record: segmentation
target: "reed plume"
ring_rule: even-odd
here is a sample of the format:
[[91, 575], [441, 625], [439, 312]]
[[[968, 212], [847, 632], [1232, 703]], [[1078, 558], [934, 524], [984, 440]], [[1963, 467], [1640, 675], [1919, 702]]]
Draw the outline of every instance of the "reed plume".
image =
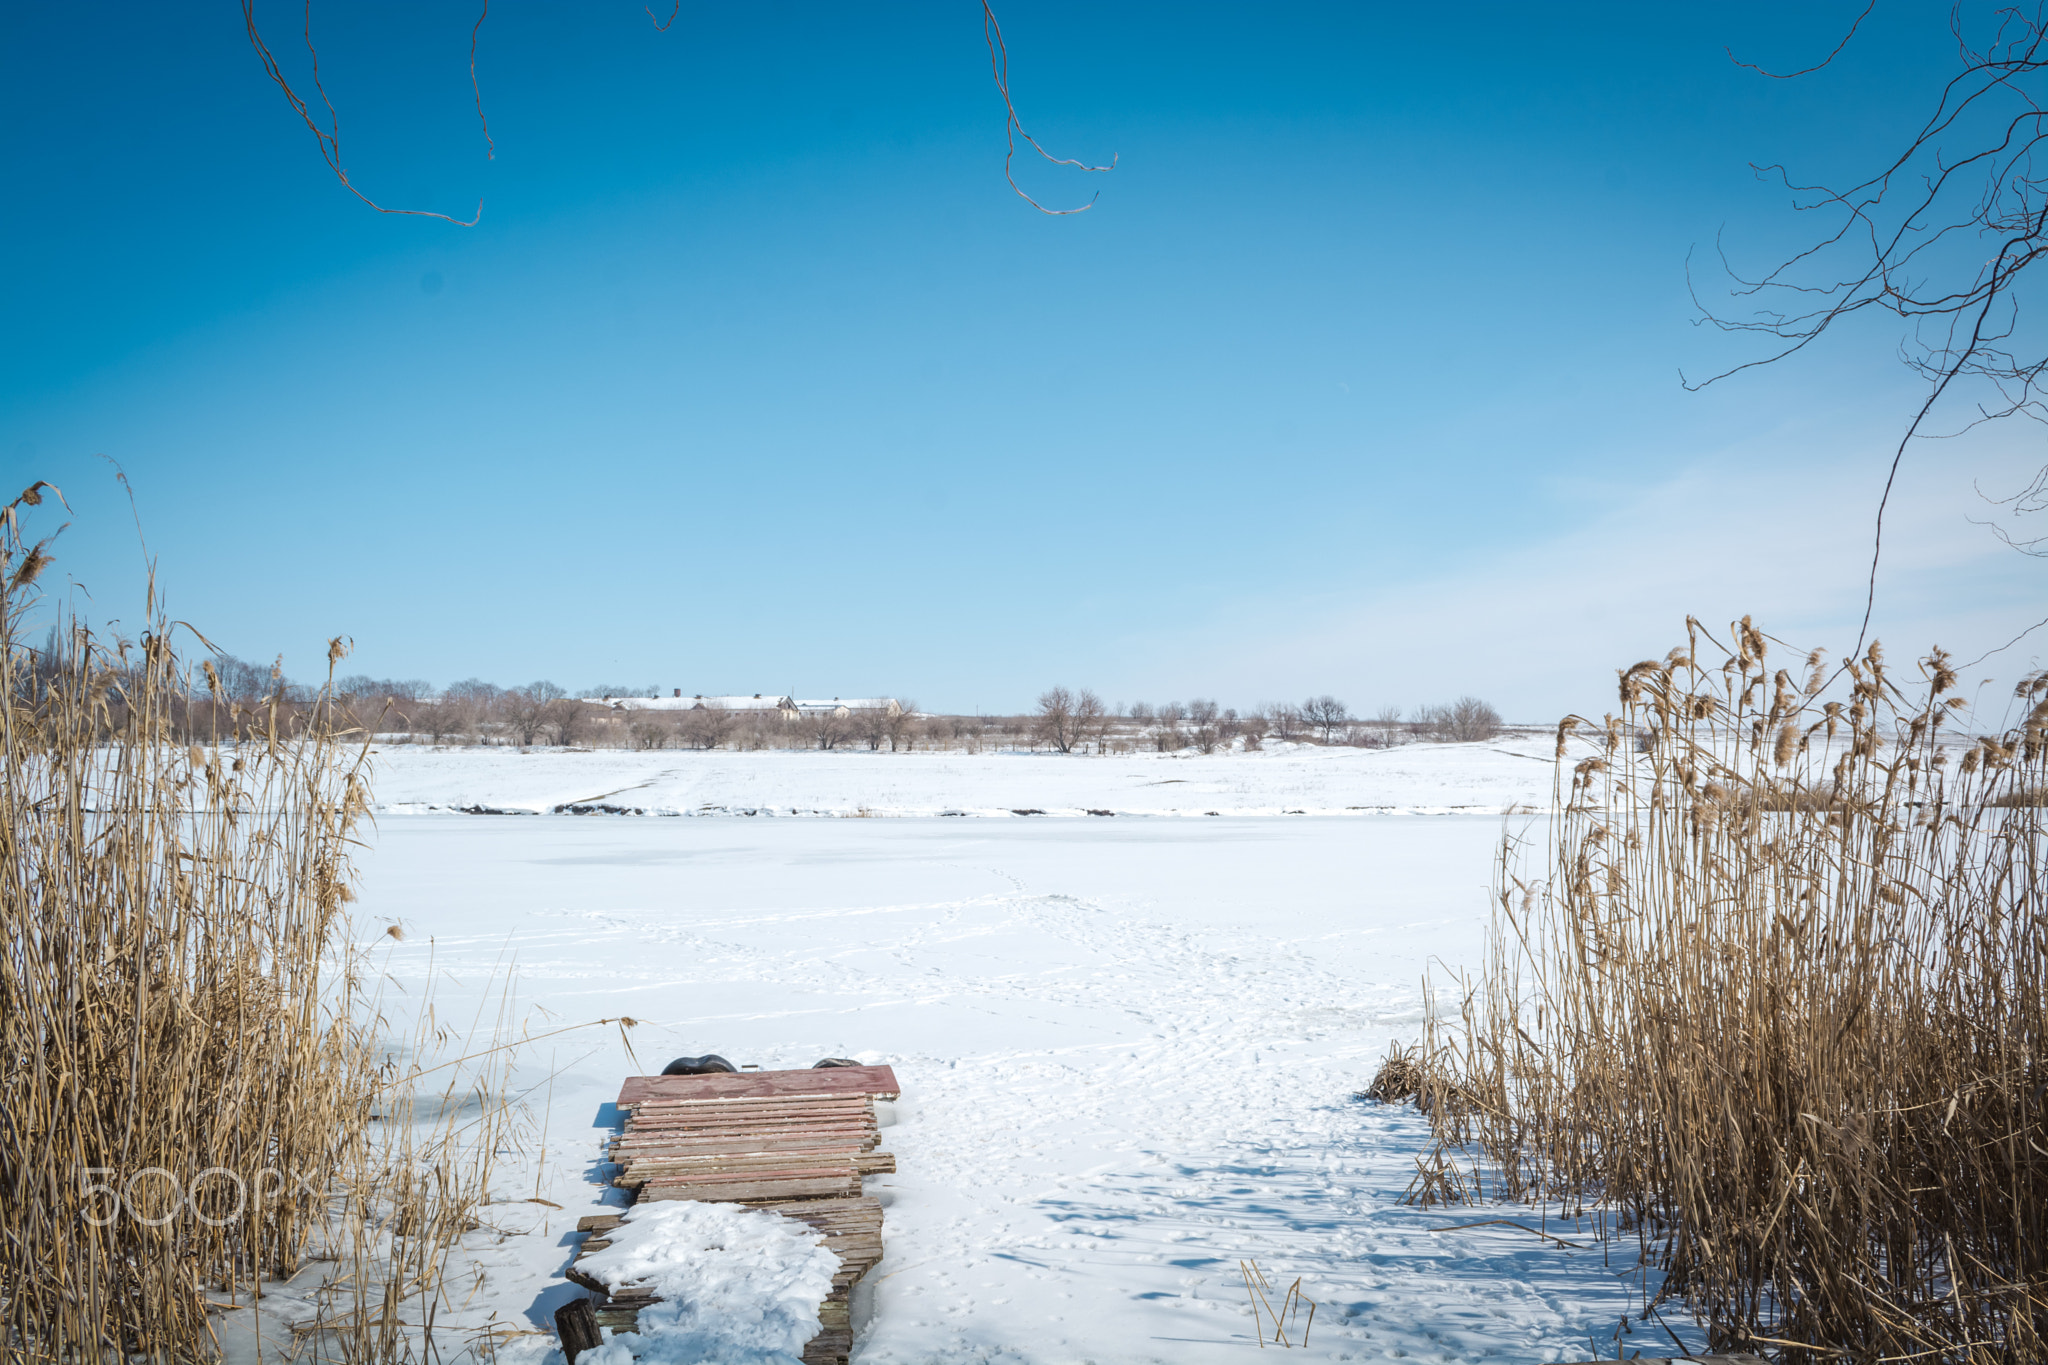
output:
[[[99, 632], [42, 599], [35, 586], [48, 542], [29, 544], [23, 519], [52, 489], [39, 483], [0, 511], [0, 932], [0, 1353], [9, 1361], [189, 1361], [219, 1354], [209, 1312], [269, 1282], [313, 1272], [329, 1282], [318, 1323], [281, 1344], [321, 1357], [384, 1362], [417, 1355], [422, 1341], [397, 1310], [433, 1292], [438, 1270], [481, 1196], [488, 1169], [443, 1126], [413, 1122], [425, 1034], [394, 1033], [378, 1013], [345, 907], [354, 897], [348, 849], [369, 805], [367, 747], [316, 705], [294, 729], [279, 728], [277, 708], [240, 717], [234, 733], [194, 736], [191, 681], [151, 582], [144, 632], [133, 641]], [[29, 643], [36, 622], [54, 625], [46, 647]]]
[[[1546, 832], [1504, 840], [1489, 957], [1454, 1013], [1431, 1017], [1423, 1089], [1439, 1144], [1418, 1175], [1418, 1198], [1494, 1196], [1614, 1211], [1637, 1232], [1666, 1292], [1686, 1299], [1718, 1345], [1766, 1350], [1786, 1360], [2011, 1362], [2048, 1359], [2048, 840], [2038, 793], [2048, 788], [2048, 673], [2022, 679], [2016, 699], [2028, 718], [2006, 734], [1960, 734], [1955, 671], [1938, 649], [1901, 681], [1874, 645], [1825, 688], [1767, 672], [1768, 638], [1747, 619], [1733, 627], [1718, 667], [1694, 662], [1717, 643], [1693, 621], [1688, 648], [1623, 673], [1618, 712], [1596, 725], [1575, 717], [1561, 723], [1554, 805]], [[1565, 751], [1575, 737], [1594, 751], [1576, 762]]]

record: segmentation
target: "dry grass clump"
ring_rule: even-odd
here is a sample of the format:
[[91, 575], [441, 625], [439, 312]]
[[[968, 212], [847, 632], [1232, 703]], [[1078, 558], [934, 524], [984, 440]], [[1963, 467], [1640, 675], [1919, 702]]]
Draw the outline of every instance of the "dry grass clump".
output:
[[[391, 1052], [350, 939], [348, 843], [368, 804], [364, 747], [317, 721], [280, 735], [272, 715], [235, 716], [240, 742], [189, 743], [177, 730], [193, 692], [151, 588], [150, 628], [134, 641], [104, 636], [58, 614], [50, 648], [28, 644], [44, 545], [30, 546], [22, 523], [47, 486], [37, 485], [0, 511], [0, 741], [0, 1287], [0, 1348], [11, 1361], [193, 1360], [219, 1353], [208, 1305], [324, 1266], [334, 1279], [319, 1311], [326, 1323], [282, 1344], [355, 1360], [399, 1360], [414, 1353], [422, 1314], [400, 1310], [433, 1289], [440, 1259], [467, 1221], [487, 1172], [456, 1137], [456, 1125], [410, 1122], [425, 1035]], [[477, 1076], [460, 1067], [436, 1078], [473, 1088]]]
[[[1937, 649], [1902, 687], [1875, 646], [1831, 678], [1816, 651], [1795, 674], [1766, 664], [1768, 640], [1745, 618], [1722, 650], [1693, 621], [1688, 645], [1622, 673], [1619, 711], [1596, 726], [1572, 717], [1561, 725], [1547, 876], [1523, 881], [1517, 841], [1505, 844], [1490, 957], [1456, 1020], [1432, 1018], [1429, 1061], [1467, 1101], [1430, 1111], [1441, 1143], [1420, 1183], [1426, 1197], [1478, 1192], [1619, 1211], [1722, 1346], [1768, 1347], [1785, 1359], [2031, 1361], [2048, 1358], [2048, 838], [2034, 794], [2048, 784], [2048, 674], [2021, 682], [2022, 722], [2001, 736], [1958, 736], [1955, 674]], [[1573, 762], [1566, 745], [1575, 730], [1591, 736], [1593, 753]]]
[[1397, 1042], [1390, 1045], [1389, 1052], [1366, 1089], [1356, 1096], [1382, 1103], [1398, 1103], [1412, 1100], [1421, 1112], [1430, 1113], [1440, 1108], [1459, 1110], [1469, 1107], [1472, 1099], [1462, 1091], [1451, 1073], [1435, 1063], [1441, 1058], [1422, 1047], [1406, 1048]]
[[1397, 1103], [1417, 1097], [1425, 1080], [1425, 1074], [1420, 1059], [1397, 1043], [1390, 1047], [1388, 1054], [1365, 1091], [1360, 1092], [1359, 1097], [1383, 1103]]

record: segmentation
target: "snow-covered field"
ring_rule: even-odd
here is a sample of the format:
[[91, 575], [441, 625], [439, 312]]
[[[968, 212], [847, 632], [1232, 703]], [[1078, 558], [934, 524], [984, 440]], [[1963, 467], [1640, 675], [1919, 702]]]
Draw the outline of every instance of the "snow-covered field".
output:
[[1551, 736], [1506, 738], [1490, 744], [1429, 744], [1378, 750], [1277, 744], [1256, 753], [1088, 755], [1013, 752], [721, 751], [531, 750], [384, 745], [377, 750], [379, 810], [411, 814], [463, 808], [533, 814], [583, 807], [672, 816], [962, 815], [1007, 817], [1013, 814], [1181, 816], [1439, 812], [1498, 814], [1510, 805], [1548, 806], [1551, 790]]
[[[377, 955], [413, 993], [432, 975], [444, 1020], [512, 970], [535, 1028], [625, 1014], [643, 1067], [706, 1050], [772, 1068], [839, 1054], [893, 1065], [905, 1089], [884, 1136], [901, 1173], [868, 1181], [887, 1203], [886, 1255], [855, 1302], [862, 1363], [1243, 1361], [1258, 1350], [1238, 1265], [1246, 1257], [1320, 1302], [1309, 1352], [1317, 1359], [1551, 1361], [1613, 1354], [1617, 1324], [1636, 1315], [1630, 1246], [1569, 1250], [1509, 1227], [1430, 1231], [1521, 1210], [1418, 1210], [1401, 1202], [1426, 1136], [1414, 1112], [1354, 1099], [1391, 1043], [1418, 1035], [1425, 969], [1478, 962], [1498, 815], [1330, 814], [1354, 809], [1496, 811], [1548, 801], [1547, 740], [1499, 745], [1177, 758], [1060, 758], [1013, 755], [490, 753], [394, 748], [380, 754], [380, 818], [362, 860], [361, 910], [405, 929]], [[598, 1163], [620, 1077], [637, 1069], [611, 1027], [536, 1043], [522, 1060], [520, 1085], [535, 1114], [527, 1157], [509, 1160], [473, 1270], [474, 1297], [452, 1322], [543, 1329], [562, 1300], [576, 1217], [614, 1199]], [[901, 814], [893, 819], [488, 818], [447, 812], [456, 806], [542, 810], [599, 797], [628, 809]], [[935, 812], [1034, 809], [1203, 819], [953, 819]], [[518, 1365], [547, 1365], [550, 1341], [507, 1336], [499, 1353]], [[1670, 1341], [1652, 1324], [1620, 1339], [1649, 1355]]]

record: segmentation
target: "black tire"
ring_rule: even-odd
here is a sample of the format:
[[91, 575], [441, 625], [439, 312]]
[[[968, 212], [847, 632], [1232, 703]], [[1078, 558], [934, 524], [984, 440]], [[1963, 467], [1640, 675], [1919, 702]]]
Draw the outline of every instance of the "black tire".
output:
[[670, 1062], [660, 1073], [665, 1076], [683, 1076], [722, 1073], [736, 1073], [738, 1069], [725, 1059], [714, 1054], [708, 1054], [700, 1057], [679, 1057]]

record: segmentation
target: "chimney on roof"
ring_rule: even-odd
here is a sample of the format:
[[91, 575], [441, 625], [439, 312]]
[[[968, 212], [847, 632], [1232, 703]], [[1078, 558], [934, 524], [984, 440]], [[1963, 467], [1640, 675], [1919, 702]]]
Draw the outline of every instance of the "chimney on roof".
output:
[[679, 686], [673, 690], [673, 696], [679, 699], [681, 695]]

